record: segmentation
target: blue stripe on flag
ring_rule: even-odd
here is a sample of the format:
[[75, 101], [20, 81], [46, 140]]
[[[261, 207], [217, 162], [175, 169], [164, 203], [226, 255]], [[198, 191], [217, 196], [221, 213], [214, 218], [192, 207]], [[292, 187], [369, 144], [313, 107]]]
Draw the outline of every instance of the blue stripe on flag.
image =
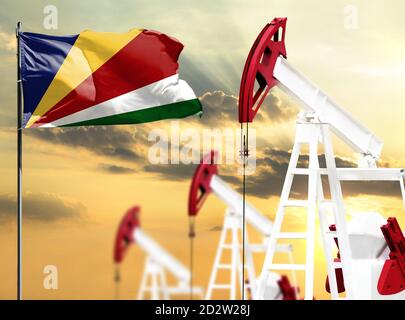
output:
[[60, 67], [79, 35], [67, 36], [56, 36], [24, 32], [20, 34], [21, 64], [21, 75], [23, 87], [24, 108], [23, 123], [23, 128], [25, 126]]

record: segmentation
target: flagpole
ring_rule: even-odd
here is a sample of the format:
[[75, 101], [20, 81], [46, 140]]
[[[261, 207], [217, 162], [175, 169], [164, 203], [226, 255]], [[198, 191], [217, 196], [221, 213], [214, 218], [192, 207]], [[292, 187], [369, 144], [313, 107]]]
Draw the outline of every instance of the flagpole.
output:
[[22, 119], [22, 91], [21, 74], [20, 70], [21, 66], [20, 55], [20, 42], [19, 33], [21, 29], [21, 22], [18, 22], [16, 27], [17, 49], [17, 300], [22, 300]]

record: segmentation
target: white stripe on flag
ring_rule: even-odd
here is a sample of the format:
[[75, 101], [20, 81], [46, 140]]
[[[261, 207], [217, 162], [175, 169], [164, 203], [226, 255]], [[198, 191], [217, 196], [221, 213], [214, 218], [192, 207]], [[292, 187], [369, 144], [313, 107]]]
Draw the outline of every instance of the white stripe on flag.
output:
[[135, 90], [85, 109], [56, 120], [52, 122], [43, 124], [39, 127], [56, 127], [66, 125], [83, 121], [97, 119], [119, 114], [160, 106], [182, 101], [196, 99], [196, 96], [191, 87], [184, 81], [180, 79], [178, 74], [176, 74]]

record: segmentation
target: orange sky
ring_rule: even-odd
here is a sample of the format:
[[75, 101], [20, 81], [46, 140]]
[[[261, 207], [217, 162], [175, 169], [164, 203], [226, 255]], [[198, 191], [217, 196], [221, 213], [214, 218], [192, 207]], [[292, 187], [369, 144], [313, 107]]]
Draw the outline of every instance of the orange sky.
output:
[[[405, 29], [400, 13], [404, 3], [398, 0], [392, 6], [372, 5], [365, 1], [308, 1], [305, 5], [298, 1], [254, 1], [248, 5], [241, 1], [209, 1], [185, 7], [184, 1], [174, 1], [169, 9], [164, 2], [140, 1], [136, 6], [129, 0], [116, 5], [112, 1], [98, 1], [96, 7], [85, 4], [56, 2], [60, 14], [59, 29], [53, 34], [73, 34], [87, 28], [96, 30], [124, 31], [136, 26], [156, 29], [174, 36], [185, 44], [184, 61], [179, 74], [193, 86], [199, 96], [210, 93], [212, 100], [204, 99], [208, 110], [201, 120], [189, 119], [180, 122], [182, 129], [221, 127], [238, 128], [235, 106], [239, 80], [248, 50], [263, 24], [275, 16], [288, 16], [287, 33], [287, 49], [289, 61], [316, 83], [384, 141], [382, 162], [393, 166], [405, 166], [405, 142], [399, 138], [403, 136], [405, 63], [405, 46], [402, 41]], [[152, 128], [168, 128], [169, 121], [151, 124], [108, 129], [107, 134], [128, 139], [122, 146], [137, 153], [135, 158], [111, 156], [101, 150], [104, 142], [98, 141], [93, 145], [45, 139], [32, 131], [26, 131], [24, 135], [24, 268], [24, 297], [31, 299], [114, 299], [112, 251], [116, 228], [126, 208], [136, 204], [142, 206], [142, 228], [187, 266], [189, 261], [189, 250], [187, 236], [187, 203], [189, 180], [184, 174], [181, 179], [174, 178], [177, 170], [168, 164], [163, 174], [157, 167], [146, 171], [146, 159], [150, 145], [141, 136]], [[21, 19], [26, 30], [47, 33], [42, 25], [44, 1], [22, 6], [22, 1], [6, 1], [0, 16], [0, 83], [0, 151], [0, 177], [0, 277], [0, 299], [13, 299], [15, 295], [16, 230], [13, 210], [16, 186], [15, 121], [15, 50], [13, 31], [16, 20]], [[225, 206], [216, 198], [210, 197], [197, 220], [195, 284], [206, 287], [220, 232], [210, 230], [222, 224]], [[295, 103], [276, 89], [275, 94], [279, 115], [262, 112], [264, 119], [253, 126], [258, 132], [258, 159], [264, 156], [264, 148], [269, 147], [287, 151], [291, 148], [294, 135]], [[399, 193], [381, 196], [356, 194], [346, 198], [348, 212], [361, 211], [379, 211], [385, 216], [397, 216], [401, 224], [405, 225], [404, 213]], [[145, 255], [134, 246], [122, 266], [121, 298], [132, 299], [136, 295]], [[273, 220], [278, 201], [278, 195], [248, 196], [249, 201]], [[359, 29], [349, 31], [343, 27], [344, 6], [349, 3], [359, 7]], [[59, 290], [43, 289], [43, 267], [50, 264], [57, 265], [59, 273]], [[315, 298], [328, 298], [323, 289], [325, 277], [323, 261], [318, 240], [316, 261], [317, 269]], [[339, 157], [356, 162], [354, 153], [335, 139], [335, 150]], [[262, 188], [278, 181], [256, 182], [263, 169], [258, 167], [257, 173], [249, 178]], [[214, 119], [222, 108], [228, 110], [224, 117], [234, 110], [235, 118]], [[229, 176], [234, 172], [225, 166], [220, 166], [220, 171]], [[290, 225], [295, 226], [303, 221], [298, 213]], [[258, 256], [255, 269], [260, 270], [263, 257]], [[123, 168], [122, 173], [112, 173], [111, 166]], [[67, 136], [56, 128], [51, 134], [61, 133], [60, 138]], [[376, 25], [375, 21], [384, 21], [384, 25]], [[181, 19], [186, 15], [192, 19]]]

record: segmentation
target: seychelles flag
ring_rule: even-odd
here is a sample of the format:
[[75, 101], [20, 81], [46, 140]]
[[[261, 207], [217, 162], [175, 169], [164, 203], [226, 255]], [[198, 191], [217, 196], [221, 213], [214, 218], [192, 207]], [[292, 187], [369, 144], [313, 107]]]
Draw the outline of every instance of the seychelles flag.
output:
[[53, 127], [95, 125], [133, 124], [166, 119], [182, 118], [201, 112], [202, 108], [191, 87], [184, 81], [179, 79], [178, 70], [178, 58], [183, 48], [182, 44], [177, 40], [159, 32], [140, 29], [134, 29], [124, 33], [95, 32], [86, 30], [75, 36], [54, 36], [24, 32], [20, 33], [21, 74], [23, 91], [23, 127]]

